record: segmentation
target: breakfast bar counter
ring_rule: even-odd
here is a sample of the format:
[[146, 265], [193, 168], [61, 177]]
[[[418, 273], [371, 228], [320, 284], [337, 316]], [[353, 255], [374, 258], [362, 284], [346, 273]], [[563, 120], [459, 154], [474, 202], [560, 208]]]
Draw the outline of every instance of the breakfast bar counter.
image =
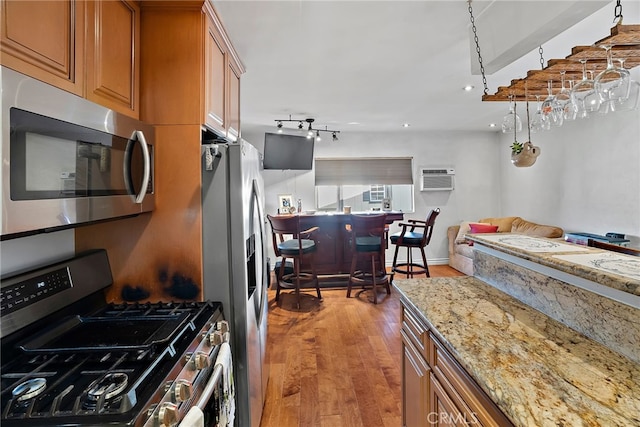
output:
[[[479, 234], [467, 235], [468, 239], [474, 242], [475, 249], [513, 260], [522, 260], [552, 269], [568, 275], [593, 282], [616, 291], [620, 291], [630, 295], [640, 297], [640, 258], [604, 250], [566, 242], [556, 239], [548, 239], [515, 234], [497, 233], [495, 234]], [[546, 273], [553, 273], [550, 269], [545, 269]]]
[[[495, 288], [474, 277], [444, 278], [395, 280], [394, 286], [401, 294], [403, 305], [418, 315], [429, 331], [457, 361], [477, 384], [515, 426], [640, 426], [640, 365], [626, 357], [583, 335]], [[431, 381], [447, 383], [439, 375], [439, 370], [434, 366]]]

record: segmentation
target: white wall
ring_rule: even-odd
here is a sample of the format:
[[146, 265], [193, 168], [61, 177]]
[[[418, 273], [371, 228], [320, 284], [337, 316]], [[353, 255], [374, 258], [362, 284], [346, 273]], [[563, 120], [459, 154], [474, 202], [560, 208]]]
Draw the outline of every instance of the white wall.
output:
[[[541, 153], [534, 165], [528, 168], [517, 168], [510, 165], [510, 151], [508, 147], [512, 143], [513, 135], [501, 135], [501, 175], [502, 214], [522, 216], [533, 221], [560, 226], [566, 230], [603, 234], [610, 232], [625, 233], [635, 246], [640, 246], [640, 111], [614, 113], [612, 114], [566, 123], [562, 127], [538, 134], [532, 134], [532, 142], [541, 148]], [[517, 140], [524, 142], [527, 138], [524, 132]]]
[[[467, 219], [478, 219], [484, 216], [498, 215], [500, 211], [499, 137], [494, 133], [442, 132], [423, 133], [404, 130], [394, 133], [375, 133], [343, 131], [338, 142], [324, 140], [315, 144], [315, 157], [386, 157], [390, 156], [413, 157], [414, 180], [416, 184], [415, 199], [415, 212], [405, 213], [405, 218], [425, 219], [429, 210], [437, 207], [441, 209], [426, 256], [434, 263], [446, 263], [448, 256], [446, 230], [448, 226]], [[276, 213], [278, 194], [292, 194], [295, 200], [302, 198], [303, 209], [315, 209], [314, 171], [276, 171], [268, 170], [264, 172], [265, 183], [266, 213]], [[419, 192], [417, 169], [422, 166], [443, 166], [456, 168], [455, 190], [448, 192]], [[273, 128], [260, 128], [243, 131], [243, 138], [262, 150], [265, 132], [273, 132]], [[387, 260], [392, 260], [394, 246], [387, 252]], [[399, 227], [393, 225], [390, 232], [398, 231]]]

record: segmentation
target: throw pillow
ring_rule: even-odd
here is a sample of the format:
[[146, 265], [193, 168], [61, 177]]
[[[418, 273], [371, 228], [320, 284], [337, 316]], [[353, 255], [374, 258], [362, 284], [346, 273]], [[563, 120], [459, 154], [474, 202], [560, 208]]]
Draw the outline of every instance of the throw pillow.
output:
[[470, 224], [484, 224], [489, 225], [491, 224], [469, 221], [464, 221], [462, 222], [461, 222], [459, 230], [455, 239], [455, 243], [458, 244], [466, 243], [465, 236], [466, 234], [470, 232]]
[[470, 223], [470, 233], [496, 233], [499, 227], [498, 225], [493, 225], [476, 223], [472, 223], [471, 225]]

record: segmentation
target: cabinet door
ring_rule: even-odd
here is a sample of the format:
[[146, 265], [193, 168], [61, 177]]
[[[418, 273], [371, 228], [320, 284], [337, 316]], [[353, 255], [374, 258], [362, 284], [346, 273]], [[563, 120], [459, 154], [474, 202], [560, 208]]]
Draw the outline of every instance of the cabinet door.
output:
[[2, 65], [81, 96], [83, 92], [83, 81], [84, 19], [84, 1], [66, 0], [33, 1], [3, 0], [1, 5], [2, 19], [0, 45]]
[[222, 39], [212, 21], [209, 18], [207, 29], [206, 39], [205, 64], [205, 123], [214, 129], [216, 129], [226, 134], [227, 128], [227, 121], [225, 100], [228, 95], [227, 90], [226, 79], [227, 61], [225, 45], [222, 43]]
[[96, 1], [92, 0], [87, 2], [87, 82], [86, 97], [95, 102], [133, 117], [139, 118], [139, 82], [140, 8], [130, 0]]
[[464, 427], [472, 425], [467, 419], [464, 413], [457, 408], [440, 383], [432, 373], [430, 376], [430, 407], [427, 419], [430, 425], [440, 427], [448, 427], [452, 426], [459, 427]]
[[427, 418], [429, 390], [429, 369], [424, 360], [419, 354], [407, 336], [404, 330], [401, 330], [403, 355], [402, 366], [403, 424], [404, 427], [424, 427], [429, 425]]
[[240, 137], [240, 73], [230, 60], [227, 78], [228, 76], [229, 82], [228, 94], [229, 122], [228, 137], [235, 141]]

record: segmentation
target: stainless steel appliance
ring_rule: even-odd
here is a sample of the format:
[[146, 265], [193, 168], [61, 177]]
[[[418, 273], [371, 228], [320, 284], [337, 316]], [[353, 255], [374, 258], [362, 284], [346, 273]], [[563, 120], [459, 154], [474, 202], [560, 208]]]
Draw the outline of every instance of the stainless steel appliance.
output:
[[1, 281], [2, 351], [0, 422], [4, 426], [140, 426], [153, 427], [177, 425], [194, 405], [198, 405], [204, 416], [204, 425], [215, 425], [223, 397], [220, 382], [222, 366], [214, 362], [229, 331], [220, 302], [183, 302], [106, 304], [103, 289], [113, 283], [106, 252], [98, 250], [5, 279]]
[[154, 131], [153, 127], [2, 66], [0, 77], [2, 81], [2, 186], [2, 240], [32, 233], [67, 228], [83, 223], [139, 214], [154, 209], [153, 174], [153, 149]]
[[232, 352], [234, 356], [234, 374], [236, 389], [236, 417], [239, 427], [258, 427], [260, 423], [268, 378], [268, 368], [265, 362], [266, 351], [268, 270], [266, 252], [263, 181], [261, 173], [261, 157], [257, 149], [246, 141], [232, 144], [202, 144], [202, 167], [204, 298], [223, 302], [232, 331]]

